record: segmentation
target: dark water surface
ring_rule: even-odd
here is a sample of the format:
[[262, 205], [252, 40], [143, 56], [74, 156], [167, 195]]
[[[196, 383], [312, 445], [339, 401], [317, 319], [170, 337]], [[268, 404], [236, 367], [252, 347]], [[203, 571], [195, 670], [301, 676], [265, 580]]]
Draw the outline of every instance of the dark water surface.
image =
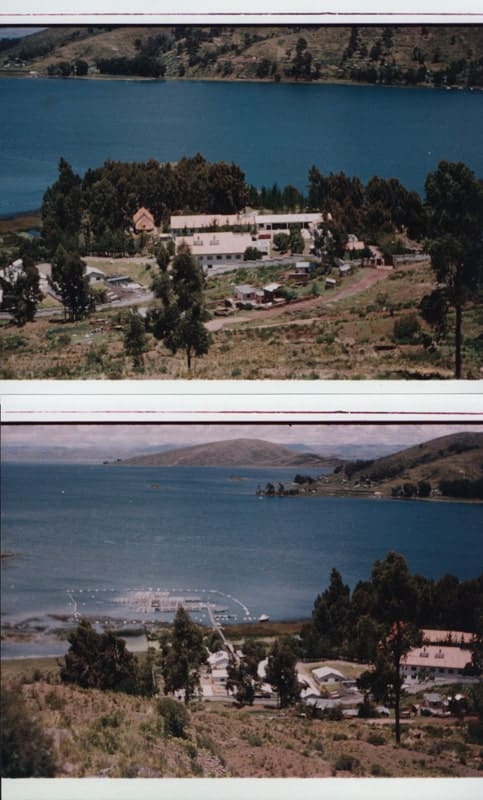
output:
[[249, 182], [258, 186], [291, 183], [305, 191], [309, 169], [314, 163], [323, 173], [342, 170], [365, 181], [374, 175], [399, 178], [408, 188], [423, 192], [425, 177], [441, 159], [466, 162], [479, 176], [483, 173], [483, 93], [469, 91], [353, 86], [167, 81], [24, 79], [0, 79], [0, 104], [2, 120], [0, 131], [0, 215], [39, 208], [44, 190], [56, 179], [59, 156], [64, 156], [79, 173], [102, 164], [105, 160], [141, 161], [153, 158], [169, 162], [200, 151], [207, 159], [233, 161], [241, 165]]
[[369, 577], [373, 562], [393, 549], [405, 555], [411, 570], [435, 579], [449, 572], [464, 580], [477, 575], [481, 568], [483, 506], [455, 503], [434, 503], [346, 498], [256, 498], [256, 486], [269, 480], [290, 483], [294, 469], [161, 468], [67, 465], [23, 465], [6, 463], [2, 470], [2, 549], [19, 554], [2, 570], [3, 619], [10, 622], [72, 611], [71, 601], [75, 598], [79, 610], [97, 615], [137, 616], [118, 600], [133, 591], [154, 587], [184, 593], [215, 591], [213, 598], [234, 613], [238, 620], [266, 613], [273, 619], [309, 617], [315, 596], [327, 586], [331, 568], [335, 566], [350, 585]]

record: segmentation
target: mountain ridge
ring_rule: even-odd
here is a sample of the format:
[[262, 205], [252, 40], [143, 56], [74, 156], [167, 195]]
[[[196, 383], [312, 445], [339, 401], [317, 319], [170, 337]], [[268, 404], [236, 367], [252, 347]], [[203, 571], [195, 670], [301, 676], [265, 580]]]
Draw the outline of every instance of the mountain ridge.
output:
[[142, 455], [129, 458], [116, 462], [121, 466], [240, 466], [293, 467], [322, 467], [333, 466], [340, 462], [335, 458], [319, 456], [311, 452], [295, 452], [287, 447], [259, 439], [238, 438], [228, 440], [216, 441], [194, 446], [176, 448], [167, 451]]
[[6, 40], [1, 46], [0, 75], [35, 73], [63, 77], [93, 77], [97, 74], [179, 79], [334, 82], [374, 83], [386, 85], [465, 86], [478, 87], [483, 86], [482, 27], [478, 25], [302, 25], [254, 25], [75, 26], [53, 26], [15, 40]]

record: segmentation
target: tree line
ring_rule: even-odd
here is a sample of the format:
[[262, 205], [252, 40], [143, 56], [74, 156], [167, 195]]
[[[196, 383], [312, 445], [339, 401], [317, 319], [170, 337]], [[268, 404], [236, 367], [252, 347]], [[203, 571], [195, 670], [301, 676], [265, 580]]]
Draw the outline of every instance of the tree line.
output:
[[411, 575], [403, 558], [395, 554], [389, 554], [384, 561], [375, 561], [370, 580], [359, 581], [351, 592], [338, 570], [332, 569], [328, 587], [315, 599], [311, 620], [302, 627], [301, 640], [304, 654], [308, 659], [329, 658], [348, 658], [356, 661], [371, 662], [376, 657], [380, 638], [380, 576], [393, 574], [393, 582], [383, 584], [387, 602], [394, 596], [401, 595], [399, 602], [404, 601], [400, 583], [404, 575], [404, 590], [407, 595], [407, 606], [400, 610], [401, 618], [420, 628], [429, 628], [466, 631], [481, 634], [483, 601], [483, 573], [476, 579], [460, 580], [455, 576], [448, 574], [436, 580], [419, 575]]

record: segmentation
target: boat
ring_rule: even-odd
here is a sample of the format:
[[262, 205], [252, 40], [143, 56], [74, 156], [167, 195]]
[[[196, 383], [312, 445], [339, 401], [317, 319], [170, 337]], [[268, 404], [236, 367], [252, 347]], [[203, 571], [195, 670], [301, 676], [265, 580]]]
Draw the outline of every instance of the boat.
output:
[[269, 616], [265, 614], [262, 614], [258, 619], [259, 622], [268, 622], [269, 620]]

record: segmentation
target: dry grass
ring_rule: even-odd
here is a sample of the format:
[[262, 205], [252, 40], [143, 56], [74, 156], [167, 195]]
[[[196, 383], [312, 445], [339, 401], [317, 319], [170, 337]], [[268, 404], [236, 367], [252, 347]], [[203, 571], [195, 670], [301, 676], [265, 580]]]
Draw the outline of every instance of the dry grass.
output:
[[[2, 355], [1, 377], [23, 379], [48, 378], [107, 379], [123, 378], [140, 379], [269, 379], [284, 380], [418, 378], [452, 378], [453, 372], [452, 319], [447, 337], [433, 352], [418, 344], [398, 344], [393, 339], [394, 324], [401, 316], [416, 312], [420, 299], [431, 287], [431, 270], [424, 264], [418, 268], [384, 273], [375, 285], [358, 292], [354, 289], [362, 271], [342, 284], [343, 296], [327, 293], [318, 298], [269, 312], [241, 312], [250, 322], [237, 322], [237, 316], [223, 319], [225, 326], [213, 333], [213, 343], [207, 356], [195, 360], [190, 376], [183, 351], [173, 355], [159, 342], [149, 336], [143, 373], [133, 371], [131, 361], [123, 352], [123, 331], [114, 329], [96, 333], [88, 321], [70, 324], [39, 319], [19, 330], [3, 321], [0, 328], [0, 347]], [[480, 379], [483, 369], [483, 343], [481, 337], [482, 308], [475, 305], [467, 308], [463, 318], [463, 377]], [[232, 274], [209, 282], [210, 298], [224, 295], [234, 279]], [[144, 260], [132, 262], [133, 277], [144, 280]], [[101, 314], [116, 324], [122, 312], [111, 310]], [[103, 265], [115, 271], [126, 271], [122, 260]], [[426, 324], [420, 319], [422, 329], [429, 333]]]
[[395, 747], [391, 722], [358, 720], [334, 722], [308, 719], [295, 713], [261, 707], [239, 710], [227, 702], [207, 703], [191, 708], [187, 740], [166, 738], [154, 700], [59, 685], [52, 674], [49, 682], [44, 679], [17, 686], [25, 697], [31, 714], [35, 714], [52, 737], [56, 751], [59, 777], [108, 776], [113, 777], [297, 777], [362, 776], [422, 777], [451, 776], [478, 777], [481, 764], [480, 746], [466, 744], [466, 726], [453, 720], [415, 720], [403, 725], [403, 746]]

